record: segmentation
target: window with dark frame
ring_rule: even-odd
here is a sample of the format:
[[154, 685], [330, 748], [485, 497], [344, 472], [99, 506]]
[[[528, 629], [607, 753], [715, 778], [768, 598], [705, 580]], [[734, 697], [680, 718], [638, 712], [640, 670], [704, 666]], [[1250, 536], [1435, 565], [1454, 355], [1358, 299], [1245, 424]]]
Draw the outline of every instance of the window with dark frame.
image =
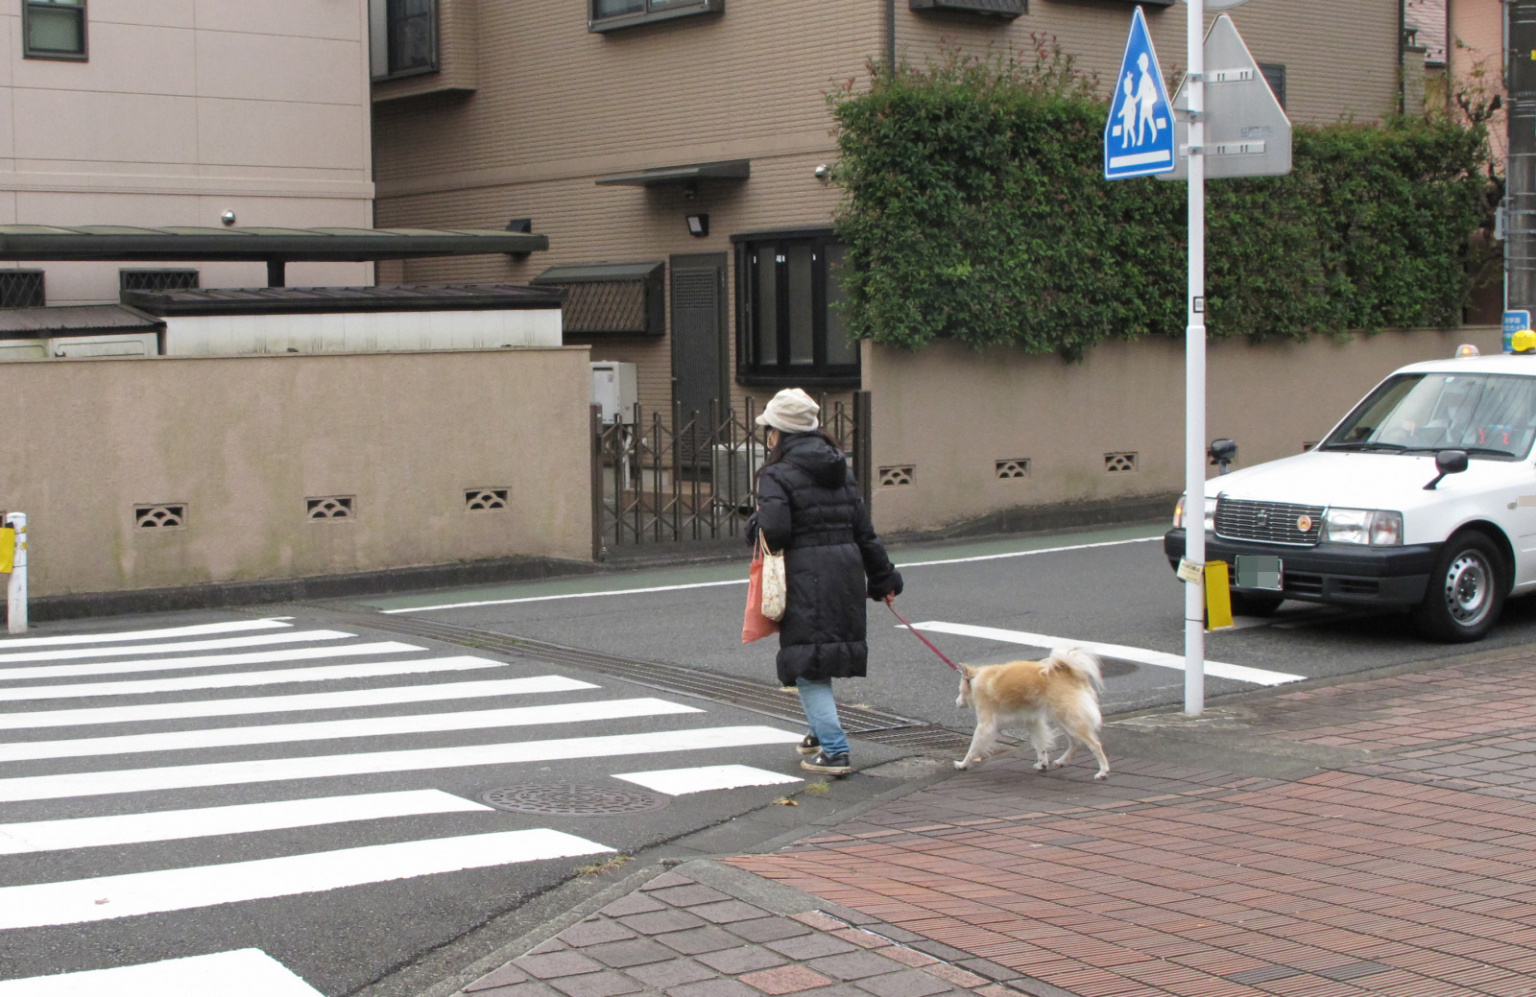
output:
[[723, 11], [724, 0], [588, 0], [588, 31], [601, 32], [680, 17]]
[[87, 35], [86, 0], [22, 0], [22, 14], [23, 54], [25, 58], [35, 58], [83, 61], [87, 59]]
[[849, 340], [839, 306], [844, 297], [838, 275], [843, 262], [844, 248], [828, 231], [737, 235], [738, 325], [738, 382], [750, 386], [857, 387], [860, 381], [859, 343]]
[[1283, 110], [1286, 106], [1286, 65], [1275, 63], [1258, 63], [1258, 68]]
[[0, 308], [43, 307], [46, 302], [44, 278], [44, 270], [28, 270], [8, 269], [0, 271]]
[[372, 50], [372, 79], [377, 81], [435, 72], [439, 69], [438, 26], [438, 0], [369, 0], [371, 46]]
[[195, 269], [119, 269], [119, 291], [158, 291], [196, 289], [200, 287], [199, 271]]

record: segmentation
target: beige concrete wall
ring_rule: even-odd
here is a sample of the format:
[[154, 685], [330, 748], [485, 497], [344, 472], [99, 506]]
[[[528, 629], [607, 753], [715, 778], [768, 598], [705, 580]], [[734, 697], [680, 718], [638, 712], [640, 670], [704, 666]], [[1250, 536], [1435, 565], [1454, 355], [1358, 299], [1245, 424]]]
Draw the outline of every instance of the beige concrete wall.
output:
[[[586, 560], [591, 556], [587, 350], [576, 348], [225, 358], [155, 358], [135, 360], [64, 360], [0, 365], [0, 396], [7, 400], [6, 432], [0, 436], [0, 508], [29, 513], [31, 592], [41, 596], [295, 578], [526, 555]], [[184, 529], [136, 528], [137, 506], [186, 505]], [[308, 519], [307, 498], [355, 496], [355, 519], [323, 521]], [[465, 490], [509, 488], [510, 509], [467, 512]]]
[[[1079, 365], [1005, 349], [977, 352], [951, 339], [915, 353], [865, 345], [864, 383], [872, 390], [875, 481], [873, 511], [877, 527], [886, 532], [936, 529], [1012, 509], [1128, 499], [1181, 492], [1184, 478], [1184, 349], [1182, 340], [1148, 340], [1100, 345]], [[1306, 343], [1251, 346], [1242, 340], [1211, 342], [1208, 354], [1207, 435], [1237, 440], [1241, 468], [1302, 451], [1305, 443], [1317, 442], [1381, 377], [1405, 363], [1451, 355], [1458, 344], [1469, 341], [1485, 352], [1497, 352], [1501, 337], [1498, 328], [1480, 327], [1455, 331], [1386, 332], [1345, 342], [1320, 339]], [[1029, 459], [1027, 477], [999, 479], [997, 461]], [[911, 468], [911, 484], [881, 484], [880, 468]], [[1136, 454], [1135, 471], [1107, 471], [1107, 454]]]
[[[365, 0], [263, 0], [91, 0], [88, 6], [88, 62], [22, 58], [21, 4], [0, 7], [0, 223], [219, 226], [222, 212], [233, 209], [241, 226], [370, 226], [373, 220]], [[20, 263], [45, 269], [49, 305], [117, 300], [119, 263]], [[369, 263], [293, 264], [288, 271], [289, 284], [368, 284], [372, 275]], [[122, 264], [122, 266], [200, 267], [204, 286], [264, 286], [263, 264]]]
[[[841, 192], [814, 178], [815, 166], [835, 160], [836, 148], [826, 94], [850, 81], [865, 86], [867, 59], [882, 55], [884, 5], [860, 0], [727, 0], [724, 12], [605, 34], [587, 32], [585, 4], [576, 0], [442, 0], [444, 79], [420, 78], [376, 85], [374, 130], [380, 225], [503, 227], [512, 217], [530, 217], [552, 247], [521, 262], [495, 256], [381, 266], [381, 281], [526, 281], [553, 264], [666, 259], [672, 253], [731, 252], [731, 234], [829, 226]], [[1252, 0], [1234, 14], [1258, 59], [1287, 63], [1290, 107], [1296, 120], [1376, 119], [1396, 107], [1396, 0]], [[1086, 69], [1112, 76], [1123, 48], [1132, 6], [1106, 0], [1032, 0], [1029, 14], [1012, 21], [918, 14], [898, 0], [898, 46], [905, 57], [921, 63], [947, 35], [975, 53], [1029, 46], [1032, 33], [1056, 34]], [[705, 183], [690, 201], [679, 188], [596, 187], [596, 177], [644, 168], [736, 158], [751, 159], [751, 178], [743, 183]], [[669, 408], [671, 344], [662, 340], [602, 340], [593, 357], [637, 361], [644, 405]], [[1183, 6], [1149, 14], [1165, 70], [1183, 63]], [[711, 214], [711, 236], [697, 240], [686, 233], [684, 216], [692, 211]], [[425, 93], [455, 80], [474, 61], [474, 92]], [[467, 53], [458, 27], [476, 15], [478, 50]], [[733, 387], [733, 402], [772, 394]]]

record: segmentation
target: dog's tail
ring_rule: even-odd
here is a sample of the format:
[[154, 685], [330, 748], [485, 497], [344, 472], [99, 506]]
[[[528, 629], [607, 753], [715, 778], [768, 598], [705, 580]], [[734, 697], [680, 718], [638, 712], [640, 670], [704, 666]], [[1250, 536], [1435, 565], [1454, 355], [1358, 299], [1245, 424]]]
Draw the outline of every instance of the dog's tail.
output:
[[1099, 658], [1084, 648], [1074, 647], [1055, 648], [1047, 660], [1047, 665], [1052, 668], [1061, 667], [1090, 682], [1095, 689], [1102, 689], [1102, 679]]

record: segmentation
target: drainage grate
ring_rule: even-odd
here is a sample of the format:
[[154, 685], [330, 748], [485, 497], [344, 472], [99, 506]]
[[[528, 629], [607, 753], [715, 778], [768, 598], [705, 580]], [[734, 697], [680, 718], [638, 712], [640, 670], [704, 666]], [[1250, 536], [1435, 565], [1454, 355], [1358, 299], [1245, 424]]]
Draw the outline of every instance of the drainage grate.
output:
[[[355, 613], [337, 613], [328, 607], [316, 606], [356, 626], [394, 632], [500, 654], [586, 669], [620, 678], [669, 693], [690, 695], [741, 708], [794, 724], [804, 724], [804, 715], [794, 692], [740, 678], [709, 673], [682, 666], [624, 658], [521, 637], [404, 616]], [[839, 706], [839, 716], [847, 733], [880, 743], [937, 750], [963, 750], [969, 745], [970, 735], [875, 709]]]
[[653, 811], [664, 807], [671, 801], [652, 794], [573, 784], [538, 784], [490, 790], [482, 794], [480, 799], [487, 804], [503, 811], [550, 816], [617, 816]]
[[[950, 751], [962, 753], [968, 749], [972, 737], [944, 727], [932, 725], [914, 725], [867, 732], [860, 735], [863, 739], [894, 747]], [[998, 738], [1005, 743], [1012, 739]]]

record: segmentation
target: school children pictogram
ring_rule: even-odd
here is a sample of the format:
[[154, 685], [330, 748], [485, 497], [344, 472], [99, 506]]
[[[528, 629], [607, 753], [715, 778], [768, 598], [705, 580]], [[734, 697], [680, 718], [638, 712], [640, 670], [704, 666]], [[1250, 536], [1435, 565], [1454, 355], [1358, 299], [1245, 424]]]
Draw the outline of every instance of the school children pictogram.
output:
[[1125, 52], [1117, 79], [1105, 135], [1105, 177], [1112, 180], [1166, 172], [1174, 167], [1174, 135], [1172, 110], [1143, 13], [1139, 6], [1135, 9]]

